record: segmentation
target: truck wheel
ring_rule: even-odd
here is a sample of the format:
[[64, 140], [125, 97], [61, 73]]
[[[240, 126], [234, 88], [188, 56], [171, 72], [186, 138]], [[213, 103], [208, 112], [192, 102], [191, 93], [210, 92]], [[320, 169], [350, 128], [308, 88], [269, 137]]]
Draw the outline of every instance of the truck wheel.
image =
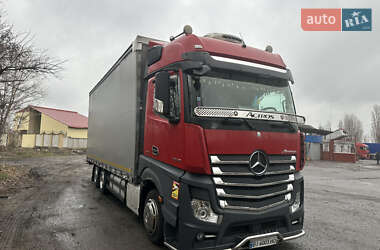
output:
[[143, 222], [145, 229], [146, 232], [149, 238], [154, 244], [158, 244], [162, 243], [163, 235], [163, 218], [162, 216], [160, 203], [158, 201], [158, 194], [157, 190], [154, 189], [149, 192], [145, 200], [144, 208], [143, 213]]
[[95, 168], [94, 171], [94, 179], [95, 185], [98, 189], [99, 187], [99, 179], [100, 175], [98, 174], [100, 174], [100, 170], [102, 170], [97, 166], [93, 167]]
[[96, 177], [96, 172], [95, 174], [96, 170], [96, 166], [94, 164], [93, 166], [91, 179], [92, 180], [90, 181], [95, 183]]
[[102, 168], [99, 172], [99, 190], [100, 188], [101, 192], [106, 193], [107, 189], [106, 188], [106, 171], [103, 169]]

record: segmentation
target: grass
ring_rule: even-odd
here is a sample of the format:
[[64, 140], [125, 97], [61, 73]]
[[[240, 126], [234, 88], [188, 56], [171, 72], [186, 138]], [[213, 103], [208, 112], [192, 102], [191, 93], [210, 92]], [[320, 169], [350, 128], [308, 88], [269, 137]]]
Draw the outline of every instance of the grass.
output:
[[0, 152], [0, 158], [7, 159], [18, 159], [29, 158], [40, 157], [59, 156], [72, 155], [74, 154], [72, 150], [66, 149], [55, 149], [53, 148], [47, 149], [48, 148], [34, 149], [18, 148], [15, 148], [11, 149], [7, 149], [6, 151]]
[[23, 168], [23, 166], [12, 166], [6, 165], [3, 163], [0, 167], [0, 189], [3, 187], [17, 185], [20, 180], [25, 176], [27, 175], [28, 171], [27, 169]]

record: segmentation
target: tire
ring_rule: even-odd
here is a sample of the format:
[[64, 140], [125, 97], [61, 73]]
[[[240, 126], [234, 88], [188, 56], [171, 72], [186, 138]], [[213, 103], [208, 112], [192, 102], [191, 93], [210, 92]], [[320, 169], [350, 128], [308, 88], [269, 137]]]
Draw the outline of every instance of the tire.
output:
[[144, 204], [143, 214], [142, 218], [145, 230], [148, 237], [151, 242], [158, 245], [162, 244], [163, 236], [163, 218], [161, 210], [161, 206], [158, 200], [158, 191], [154, 189], [147, 194]]
[[98, 189], [100, 187], [99, 183], [100, 179], [99, 181], [100, 174], [99, 174], [101, 169], [97, 166], [95, 166], [94, 173], [94, 179], [95, 185]]
[[91, 180], [91, 182], [95, 183], [96, 178], [95, 177], [96, 166], [94, 164], [93, 166]]
[[100, 189], [102, 193], [106, 193], [107, 191], [106, 185], [107, 181], [107, 171], [103, 169], [100, 169], [99, 174], [99, 189]]

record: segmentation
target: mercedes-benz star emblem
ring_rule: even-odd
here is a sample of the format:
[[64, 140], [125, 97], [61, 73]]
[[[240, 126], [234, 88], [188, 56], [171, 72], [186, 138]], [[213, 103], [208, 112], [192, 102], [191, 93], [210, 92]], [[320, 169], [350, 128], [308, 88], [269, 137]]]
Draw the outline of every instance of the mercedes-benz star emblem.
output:
[[269, 164], [269, 161], [267, 156], [264, 152], [260, 151], [256, 151], [250, 156], [249, 163], [249, 169], [254, 175], [259, 176], [263, 175], [266, 171]]

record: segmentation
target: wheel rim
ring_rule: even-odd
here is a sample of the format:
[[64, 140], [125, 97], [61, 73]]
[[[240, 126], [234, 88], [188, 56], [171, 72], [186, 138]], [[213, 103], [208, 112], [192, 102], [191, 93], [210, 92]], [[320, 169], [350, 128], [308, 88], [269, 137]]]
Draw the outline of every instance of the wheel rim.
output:
[[144, 226], [146, 229], [148, 233], [152, 234], [156, 231], [158, 219], [158, 208], [156, 203], [155, 200], [151, 199], [149, 199], [146, 203], [145, 207], [144, 208], [144, 212], [143, 216], [144, 220]]

